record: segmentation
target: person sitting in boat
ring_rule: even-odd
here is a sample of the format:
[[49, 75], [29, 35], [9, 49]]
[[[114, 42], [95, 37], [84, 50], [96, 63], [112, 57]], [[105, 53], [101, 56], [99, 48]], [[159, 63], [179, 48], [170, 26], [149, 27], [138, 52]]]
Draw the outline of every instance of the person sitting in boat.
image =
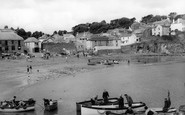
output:
[[1, 106], [2, 107], [4, 107], [2, 108], [6, 107], [8, 104], [6, 100], [2, 102], [0, 103], [2, 103]]
[[92, 97], [91, 99], [91, 104], [94, 105], [95, 105], [95, 101]]
[[108, 91], [104, 90], [103, 95], [102, 96], [104, 100], [104, 104], [107, 104], [108, 103], [108, 99], [109, 95]]
[[44, 104], [45, 106], [49, 105], [49, 99], [45, 99], [44, 97], [43, 101], [44, 99]]
[[25, 102], [21, 100], [19, 102], [19, 106], [21, 106], [21, 107], [25, 106]]
[[165, 97], [163, 110], [164, 112], [168, 111], [169, 107], [171, 106], [170, 93], [168, 90], [168, 97], [166, 99]]
[[99, 104], [98, 101], [98, 96], [97, 94], [94, 98], [95, 104]]
[[147, 107], [145, 107], [145, 111], [146, 109], [145, 114], [146, 115], [158, 115], [158, 113], [152, 109]]
[[52, 99], [50, 99], [49, 104], [52, 105], [53, 105], [53, 103]]
[[129, 107], [132, 107], [133, 101], [131, 97], [129, 95], [125, 94], [126, 99]]
[[124, 106], [124, 97], [123, 99], [122, 94], [118, 100], [119, 106], [119, 108], [123, 108]]

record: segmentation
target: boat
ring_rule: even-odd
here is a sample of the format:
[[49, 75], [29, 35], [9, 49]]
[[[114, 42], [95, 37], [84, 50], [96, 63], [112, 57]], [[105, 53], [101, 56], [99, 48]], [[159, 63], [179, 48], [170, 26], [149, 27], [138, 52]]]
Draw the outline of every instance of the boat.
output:
[[[58, 108], [58, 104], [57, 100], [52, 100], [53, 104], [51, 105], [48, 103], [47, 102], [46, 100], [48, 99], [44, 99], [44, 106], [46, 111], [53, 111], [57, 109]], [[49, 102], [49, 100], [47, 101]]]
[[[128, 108], [129, 108], [127, 103], [123, 105], [125, 106], [121, 108], [119, 108], [118, 102], [118, 98], [109, 98], [107, 104], [103, 104], [103, 99], [99, 99], [97, 100], [98, 104], [92, 105], [90, 99], [89, 101], [85, 101], [76, 103], [76, 107], [77, 115], [88, 115], [105, 114], [111, 113], [114, 114], [124, 114], [127, 110], [128, 112]], [[134, 102], [132, 105], [131, 109], [136, 112], [145, 112], [146, 105], [144, 104], [146, 103], [140, 102]]]
[[94, 62], [88, 62], [87, 65], [96, 65], [96, 63]]
[[[24, 112], [31, 111], [35, 110], [35, 103], [36, 101], [31, 98], [25, 101], [22, 102], [26, 103], [22, 106], [19, 105], [15, 107], [3, 106], [1, 104], [0, 111], [1, 112], [9, 113]], [[16, 103], [19, 103], [21, 101], [16, 101]], [[5, 101], [8, 103], [9, 103], [9, 101]]]
[[149, 110], [150, 111], [154, 112], [158, 114], [166, 114], [173, 115], [177, 113], [177, 109], [176, 109], [173, 107], [169, 108], [167, 111], [163, 111], [163, 108], [150, 108], [145, 111], [145, 115], [148, 115]]

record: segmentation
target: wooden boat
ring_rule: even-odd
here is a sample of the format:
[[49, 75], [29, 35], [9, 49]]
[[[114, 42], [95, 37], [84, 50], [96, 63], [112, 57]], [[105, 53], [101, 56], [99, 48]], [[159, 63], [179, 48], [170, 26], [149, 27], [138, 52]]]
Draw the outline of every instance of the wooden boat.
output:
[[163, 108], [150, 108], [145, 111], [145, 114], [148, 115], [149, 110], [150, 111], [155, 112], [158, 114], [162, 113], [163, 114], [173, 115], [177, 113], [177, 109], [176, 109], [172, 107], [173, 108], [169, 108], [167, 111], [163, 111]]
[[[18, 106], [14, 107], [2, 106], [0, 108], [0, 112], [14, 113], [17, 112], [24, 112], [31, 111], [35, 110], [35, 103], [36, 101], [31, 98], [30, 99], [26, 101], [22, 101], [26, 104], [23, 106]], [[19, 101], [16, 101], [16, 103], [19, 103]]]
[[[99, 99], [97, 100], [99, 104], [92, 105], [91, 102], [92, 101], [85, 101], [77, 103], [76, 102], [77, 115], [88, 115], [105, 114], [111, 113], [114, 114], [124, 114], [127, 110], [128, 112], [128, 107], [129, 109], [127, 102], [126, 105], [125, 103], [123, 108], [119, 108], [118, 102], [118, 98], [109, 98], [108, 102], [105, 106], [105, 104], [102, 104], [103, 100], [104, 99]], [[132, 105], [132, 110], [138, 112], [142, 111], [143, 112], [145, 111], [145, 107], [146, 107], [145, 103], [139, 102], [134, 102]]]
[[96, 63], [94, 62], [88, 62], [87, 65], [96, 65]]
[[46, 111], [53, 111], [57, 109], [58, 108], [58, 104], [57, 100], [53, 100], [52, 102], [54, 103], [52, 105], [45, 103], [44, 106]]

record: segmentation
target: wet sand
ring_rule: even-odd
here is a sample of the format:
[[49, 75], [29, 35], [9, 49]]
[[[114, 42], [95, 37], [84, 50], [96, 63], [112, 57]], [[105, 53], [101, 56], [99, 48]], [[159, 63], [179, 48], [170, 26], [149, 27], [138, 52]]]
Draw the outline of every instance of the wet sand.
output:
[[[36, 109], [35, 113], [39, 115], [45, 113], [42, 109], [43, 104], [42, 99], [45, 98], [59, 99], [59, 107], [58, 114], [61, 115], [69, 115], [67, 114], [76, 115], [76, 107], [75, 103], [81, 101], [88, 100], [93, 96], [98, 95], [101, 99], [101, 95], [104, 89], [107, 89], [109, 92], [111, 97], [117, 97], [121, 94], [127, 93], [131, 95], [136, 101], [144, 101], [148, 105], [154, 107], [158, 107], [163, 105], [163, 100], [166, 95], [168, 90], [172, 91], [173, 103], [172, 105], [177, 107], [181, 104], [185, 103], [184, 98], [184, 84], [185, 80], [183, 75], [185, 75], [184, 71], [185, 65], [184, 63], [174, 63], [142, 64], [134, 64], [132, 63], [128, 66], [126, 62], [122, 62], [122, 64], [108, 67], [103, 65], [91, 66], [87, 66], [87, 58], [79, 59], [71, 57], [67, 63], [65, 59], [57, 58], [48, 60], [44, 60], [36, 59], [31, 62], [22, 61], [4, 62], [0, 62], [6, 64], [4, 71], [14, 72], [4, 76], [12, 75], [12, 78], [16, 78], [24, 82], [16, 82], [20, 85], [15, 84], [15, 86], [23, 85], [27, 80], [25, 76], [30, 75], [32, 79], [30, 84], [20, 88], [16, 88], [15, 92], [8, 93], [3, 97], [1, 93], [1, 99], [8, 99], [12, 97], [12, 95], [17, 95], [18, 98], [22, 99], [22, 98], [26, 99], [30, 97], [35, 98], [37, 102]], [[30, 64], [33, 66], [33, 70], [31, 74], [26, 73], [26, 65]], [[5, 70], [8, 68], [12, 69], [14, 70]], [[2, 79], [6, 79], [3, 76]], [[11, 80], [15, 82], [15, 79]], [[17, 65], [17, 68], [14, 66]], [[13, 86], [9, 86], [10, 88]], [[39, 72], [36, 71], [39, 70]]]

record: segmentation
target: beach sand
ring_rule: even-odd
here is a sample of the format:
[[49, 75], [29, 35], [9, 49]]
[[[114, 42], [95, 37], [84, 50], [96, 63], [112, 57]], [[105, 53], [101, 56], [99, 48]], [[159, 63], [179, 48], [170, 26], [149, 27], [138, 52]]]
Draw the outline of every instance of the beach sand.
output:
[[[36, 108], [36, 114], [40, 115], [44, 113], [42, 109], [43, 103], [42, 98], [48, 98], [55, 99], [59, 100], [59, 106], [58, 115], [76, 115], [76, 102], [88, 100], [92, 97], [98, 95], [101, 99], [101, 95], [104, 89], [107, 89], [109, 92], [111, 97], [117, 97], [122, 94], [127, 93], [131, 95], [135, 100], [139, 101], [143, 101], [150, 106], [155, 107], [162, 106], [164, 97], [167, 95], [167, 90], [172, 91], [173, 102], [174, 100], [173, 106], [177, 106], [177, 107], [181, 104], [185, 103], [184, 98], [184, 76], [185, 74], [183, 70], [185, 64], [175, 63], [173, 60], [167, 63], [145, 64], [136, 64], [136, 62], [132, 63], [129, 65], [125, 61], [118, 65], [110, 66], [101, 65], [93, 66], [87, 66], [87, 58], [80, 58], [80, 59], [73, 57], [68, 58], [68, 61], [66, 62], [65, 58], [58, 57], [48, 60], [43, 60], [39, 58], [34, 58], [28, 62], [25, 60], [19, 60], [1, 61], [0, 64], [5, 66], [0, 66], [2, 75], [0, 78], [2, 83], [3, 88], [0, 89], [3, 94], [0, 94], [1, 100], [10, 99], [14, 94], [20, 99], [26, 99], [31, 97], [36, 99], [37, 103]], [[26, 72], [26, 65], [32, 65], [33, 69], [31, 73]], [[183, 58], [176, 61], [184, 62]], [[28, 81], [27, 76], [30, 76], [31, 81]], [[7, 82], [10, 85], [6, 86]], [[6, 90], [11, 90], [7, 93]]]

